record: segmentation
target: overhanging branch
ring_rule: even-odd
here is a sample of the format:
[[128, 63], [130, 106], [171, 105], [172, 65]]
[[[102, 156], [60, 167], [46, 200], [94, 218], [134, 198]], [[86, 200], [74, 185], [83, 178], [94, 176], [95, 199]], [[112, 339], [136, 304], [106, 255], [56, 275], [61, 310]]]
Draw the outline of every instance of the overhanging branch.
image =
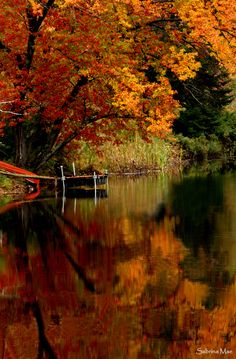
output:
[[49, 0], [45, 6], [43, 8], [42, 14], [41, 16], [37, 16], [32, 13], [32, 9], [29, 7], [27, 10], [27, 14], [29, 30], [29, 34], [28, 41], [27, 50], [26, 61], [25, 65], [28, 70], [30, 69], [32, 63], [35, 50], [36, 33], [37, 34], [39, 30], [39, 29], [45, 18], [46, 17], [49, 10], [52, 6], [54, 4], [55, 0]]
[[[86, 126], [94, 124], [96, 122], [109, 118], [128, 118], [130, 119], [135, 117], [128, 115], [120, 115], [116, 113], [112, 113], [108, 112], [106, 115], [102, 115], [92, 116], [84, 120], [81, 124], [80, 128], [74, 131], [66, 138], [61, 142], [56, 145], [47, 153], [36, 167], [35, 170], [37, 170], [40, 168], [50, 159], [57, 153], [61, 150], [74, 139], [79, 135], [80, 131], [84, 129]], [[59, 135], [60, 131], [58, 134]]]
[[75, 131], [64, 140], [53, 148], [43, 159], [36, 168], [37, 171], [40, 168], [50, 159], [58, 152], [63, 148], [75, 138], [77, 137], [78, 133]]

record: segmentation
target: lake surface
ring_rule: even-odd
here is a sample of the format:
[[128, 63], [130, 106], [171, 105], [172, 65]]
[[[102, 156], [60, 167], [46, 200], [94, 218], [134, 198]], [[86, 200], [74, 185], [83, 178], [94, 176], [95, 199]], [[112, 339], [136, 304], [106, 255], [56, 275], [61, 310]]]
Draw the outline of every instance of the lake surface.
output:
[[40, 198], [32, 202], [24, 201], [14, 201], [7, 204], [7, 199], [1, 199], [0, 216], [0, 358], [32, 359], [36, 358], [87, 359], [93, 358], [100, 359], [132, 358], [189, 359], [199, 357], [219, 358], [219, 354], [236, 359], [236, 173], [211, 175], [200, 175], [156, 176], [133, 178], [110, 178], [108, 192], [103, 198], [68, 198], [64, 201], [60, 198]]

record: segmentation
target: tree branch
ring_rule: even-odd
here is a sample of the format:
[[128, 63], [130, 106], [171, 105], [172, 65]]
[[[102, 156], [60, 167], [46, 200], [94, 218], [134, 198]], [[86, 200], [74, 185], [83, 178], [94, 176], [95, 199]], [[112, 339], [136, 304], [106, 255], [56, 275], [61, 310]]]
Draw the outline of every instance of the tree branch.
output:
[[194, 99], [202, 106], [203, 106], [203, 105], [194, 94], [190, 89], [189, 86], [188, 86], [184, 84], [183, 84], [185, 89], [189, 92]]
[[[112, 118], [126, 118], [130, 119], [134, 118], [134, 116], [126, 115], [120, 115], [116, 113], [113, 113], [109, 112], [105, 115], [98, 115], [87, 118], [81, 123], [80, 128], [79, 128], [71, 133], [68, 137], [51, 149], [48, 154], [41, 156], [42, 160], [40, 160], [38, 165], [34, 168], [34, 170], [38, 170], [40, 168], [50, 159], [63, 148], [79, 135], [80, 131], [84, 129], [85, 127], [103, 119]], [[57, 137], [55, 140], [57, 139], [59, 134], [60, 134], [60, 130], [58, 130]]]
[[51, 158], [58, 152], [75, 138], [76, 138], [78, 134], [77, 130], [70, 135], [63, 141], [56, 146], [45, 156], [44, 156], [42, 161], [36, 166], [35, 170], [38, 170], [40, 168]]
[[[1, 113], [10, 114], [18, 116], [23, 116], [23, 114], [8, 110], [4, 110], [0, 109], [0, 111]], [[16, 100], [11, 100], [7, 101], [0, 101], [0, 105], [9, 104], [14, 102]]]
[[38, 33], [39, 29], [45, 18], [46, 17], [49, 10], [52, 6], [54, 4], [55, 0], [48, 0], [47, 4], [43, 7], [43, 11], [42, 16], [37, 17], [37, 16], [32, 13], [32, 9], [28, 6], [27, 12], [28, 24], [30, 33], [29, 35], [27, 49], [26, 61], [25, 65], [28, 70], [30, 69], [32, 63], [35, 50], [35, 46], [36, 34]]
[[11, 111], [4, 110], [0, 109], [0, 111], [1, 113], [10, 114], [18, 116], [23, 116], [23, 114], [18, 113]]

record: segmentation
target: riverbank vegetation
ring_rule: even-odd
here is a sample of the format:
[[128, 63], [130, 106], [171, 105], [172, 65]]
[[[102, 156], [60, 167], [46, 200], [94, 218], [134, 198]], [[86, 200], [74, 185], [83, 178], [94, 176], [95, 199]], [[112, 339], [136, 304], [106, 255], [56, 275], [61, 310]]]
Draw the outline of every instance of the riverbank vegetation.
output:
[[0, 189], [3, 191], [8, 191], [12, 190], [12, 180], [11, 180], [5, 176], [0, 176]]
[[111, 173], [123, 174], [134, 173], [144, 174], [156, 171], [166, 172], [175, 171], [181, 167], [181, 158], [178, 144], [173, 140], [169, 141], [156, 138], [152, 138], [148, 141], [142, 139], [137, 135], [131, 140], [118, 144], [108, 142], [102, 145], [97, 150], [97, 147], [84, 144], [83, 151], [79, 157], [71, 157], [71, 162], [76, 158], [75, 164], [77, 169], [91, 173], [93, 170], [103, 172], [105, 168]]
[[0, 195], [1, 197], [6, 194], [15, 194], [24, 193], [26, 192], [26, 188], [22, 180], [20, 180], [12, 179], [12, 178], [1, 175], [0, 176]]
[[236, 156], [236, 143], [227, 136], [222, 142], [216, 135], [211, 135], [207, 136], [203, 135], [194, 138], [186, 137], [182, 135], [178, 135], [169, 140], [164, 140], [156, 138], [149, 142], [144, 141], [140, 138], [121, 144], [116, 144], [109, 142], [98, 148], [84, 143], [81, 155], [69, 156], [69, 167], [68, 162], [64, 164], [72, 174], [72, 163], [74, 162], [77, 170], [80, 173], [104, 172], [104, 170], [118, 174], [147, 174], [151, 172], [174, 173], [194, 164], [202, 164], [208, 161], [216, 161], [221, 162], [232, 161]]

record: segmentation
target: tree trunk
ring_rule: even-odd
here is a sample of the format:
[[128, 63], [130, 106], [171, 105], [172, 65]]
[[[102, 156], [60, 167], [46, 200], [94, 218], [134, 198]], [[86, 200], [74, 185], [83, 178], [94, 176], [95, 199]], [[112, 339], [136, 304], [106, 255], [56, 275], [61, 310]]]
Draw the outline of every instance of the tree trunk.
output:
[[21, 166], [21, 167], [25, 167], [27, 163], [27, 157], [26, 142], [24, 132], [24, 128], [22, 123], [18, 123], [20, 124], [17, 124], [14, 130], [15, 130], [15, 164]]

